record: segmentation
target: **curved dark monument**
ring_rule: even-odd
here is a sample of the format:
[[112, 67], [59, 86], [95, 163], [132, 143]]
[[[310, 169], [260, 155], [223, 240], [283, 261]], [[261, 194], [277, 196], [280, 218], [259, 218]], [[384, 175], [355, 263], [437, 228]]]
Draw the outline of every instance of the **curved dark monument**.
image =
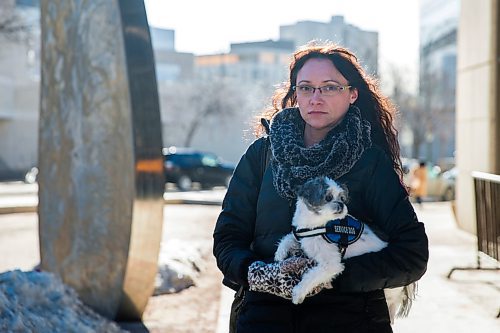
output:
[[154, 288], [163, 219], [163, 194], [164, 190], [161, 127], [153, 54], [143, 0], [97, 0], [87, 1], [65, 0], [41, 0], [42, 48], [42, 69], [39, 146], [39, 220], [41, 268], [58, 274], [65, 283], [75, 288], [84, 302], [106, 317], [114, 319], [139, 319]]

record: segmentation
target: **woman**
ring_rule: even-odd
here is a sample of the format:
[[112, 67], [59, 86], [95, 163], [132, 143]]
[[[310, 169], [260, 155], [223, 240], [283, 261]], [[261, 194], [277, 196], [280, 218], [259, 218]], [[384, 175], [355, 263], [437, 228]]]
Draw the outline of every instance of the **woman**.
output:
[[419, 279], [425, 273], [428, 257], [428, 244], [423, 224], [418, 221], [401, 180], [402, 174], [396, 130], [393, 126], [394, 109], [388, 100], [381, 95], [374, 80], [367, 76], [351, 52], [333, 44], [316, 44], [312, 43], [295, 52], [290, 65], [289, 81], [282, 90], [278, 90], [273, 97], [273, 109], [265, 113], [272, 121], [269, 136], [272, 155], [269, 168], [263, 173], [262, 159], [266, 138], [257, 139], [242, 157], [236, 169], [226, 195], [214, 232], [214, 253], [227, 285], [248, 287], [248, 267], [255, 261], [271, 262], [279, 239], [290, 232], [296, 198], [295, 189], [307, 180], [316, 176], [327, 176], [346, 186], [349, 192], [348, 210], [350, 214], [370, 225], [389, 245], [381, 251], [347, 259], [344, 272], [332, 282], [333, 287], [308, 298], [300, 305], [272, 294], [246, 291], [237, 322], [237, 332], [392, 332], [383, 289], [406, 285]]

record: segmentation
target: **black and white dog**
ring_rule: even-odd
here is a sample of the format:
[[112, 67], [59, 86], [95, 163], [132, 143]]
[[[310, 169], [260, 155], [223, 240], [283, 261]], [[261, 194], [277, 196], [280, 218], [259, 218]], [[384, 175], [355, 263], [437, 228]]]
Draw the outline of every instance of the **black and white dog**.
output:
[[[310, 258], [316, 262], [316, 266], [312, 267], [304, 273], [301, 280], [292, 290], [292, 303], [297, 304], [302, 303], [306, 296], [318, 286], [322, 284], [326, 285], [345, 269], [341, 259], [357, 256], [365, 253], [379, 251], [387, 246], [369, 227], [348, 214], [346, 203], [347, 197], [347, 191], [334, 181], [326, 177], [318, 177], [308, 181], [299, 189], [296, 210], [292, 222], [293, 231], [282, 238], [279, 243], [275, 256], [276, 261], [284, 260], [291, 253], [301, 250]], [[400, 316], [407, 315], [415, 290], [415, 283], [409, 286], [384, 290], [392, 323], [396, 314]]]

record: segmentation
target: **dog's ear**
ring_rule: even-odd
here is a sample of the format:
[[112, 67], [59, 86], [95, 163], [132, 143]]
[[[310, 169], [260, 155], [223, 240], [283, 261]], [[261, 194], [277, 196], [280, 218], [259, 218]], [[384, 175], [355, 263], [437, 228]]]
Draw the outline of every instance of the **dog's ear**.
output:
[[338, 185], [343, 189], [342, 201], [345, 203], [347, 203], [349, 200], [349, 192], [348, 188], [346, 184], [343, 183]]
[[307, 196], [307, 182], [306, 184], [298, 185], [295, 188], [295, 194], [296, 192], [297, 197], [303, 197]]
[[317, 177], [307, 181], [307, 182], [297, 188], [297, 196], [302, 198], [310, 204], [315, 206], [320, 205], [323, 198], [328, 188], [328, 186], [325, 181], [323, 177]]
[[299, 185], [296, 185], [295, 188], [295, 192], [297, 196], [297, 197], [308, 198], [311, 190], [311, 180], [309, 180], [304, 183]]

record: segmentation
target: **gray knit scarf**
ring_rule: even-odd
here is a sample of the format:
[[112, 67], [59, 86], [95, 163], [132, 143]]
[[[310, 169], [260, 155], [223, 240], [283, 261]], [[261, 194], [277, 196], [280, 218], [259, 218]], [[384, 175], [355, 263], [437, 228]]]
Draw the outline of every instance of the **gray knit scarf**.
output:
[[364, 150], [372, 146], [370, 135], [371, 127], [369, 122], [361, 118], [361, 113], [358, 107], [351, 105], [343, 120], [329, 132], [323, 140], [307, 149], [304, 144], [304, 133], [305, 123], [301, 116], [298, 108], [288, 108], [281, 111], [273, 118], [270, 130], [270, 137], [273, 160], [272, 164], [273, 178], [273, 184], [280, 196], [289, 199], [295, 199], [297, 187], [305, 183], [308, 179], [318, 176], [327, 176], [334, 180], [349, 172], [361, 156]]

